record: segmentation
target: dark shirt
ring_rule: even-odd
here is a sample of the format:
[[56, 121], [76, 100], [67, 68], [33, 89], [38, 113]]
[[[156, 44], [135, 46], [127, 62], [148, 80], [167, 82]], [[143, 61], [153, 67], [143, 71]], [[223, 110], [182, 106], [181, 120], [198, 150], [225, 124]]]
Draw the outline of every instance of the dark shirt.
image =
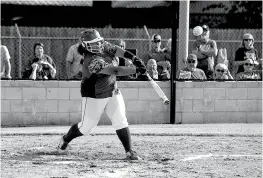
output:
[[[25, 70], [23, 78], [28, 79], [31, 74], [33, 70], [32, 65], [33, 63], [37, 63], [41, 60], [45, 61], [49, 63], [56, 69], [56, 66], [53, 60], [50, 56], [44, 54], [42, 59], [41, 59], [37, 57], [36, 57], [29, 61], [27, 66]], [[36, 73], [36, 79], [44, 79], [45, 75], [48, 79], [52, 79], [52, 78], [50, 70], [50, 67], [46, 64], [38, 64], [41, 68], [42, 69], [38, 69]]]
[[[247, 60], [244, 58], [251, 58], [255, 60], [258, 60], [258, 53], [256, 49], [255, 48], [249, 49], [248, 49], [244, 47], [240, 47], [236, 52], [235, 57], [235, 61], [242, 61]], [[244, 72], [244, 68], [243, 65], [240, 65], [238, 68], [237, 73]]]

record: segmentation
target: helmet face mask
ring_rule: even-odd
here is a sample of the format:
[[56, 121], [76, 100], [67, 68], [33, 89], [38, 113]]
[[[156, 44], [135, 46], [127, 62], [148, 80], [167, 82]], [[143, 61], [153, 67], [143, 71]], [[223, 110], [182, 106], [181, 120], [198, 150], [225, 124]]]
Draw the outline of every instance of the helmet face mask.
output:
[[82, 31], [81, 38], [82, 46], [88, 51], [92, 53], [102, 53], [103, 49], [103, 46], [104, 40], [100, 35], [98, 31], [94, 29], [89, 29], [91, 30], [87, 30], [83, 32]]

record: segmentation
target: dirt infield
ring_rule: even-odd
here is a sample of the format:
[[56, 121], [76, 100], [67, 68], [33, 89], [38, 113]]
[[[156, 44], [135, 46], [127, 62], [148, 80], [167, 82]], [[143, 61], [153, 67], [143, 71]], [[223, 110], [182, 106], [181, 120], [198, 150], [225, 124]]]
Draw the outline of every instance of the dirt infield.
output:
[[[48, 129], [41, 134], [33, 135], [33, 131], [20, 133], [14, 128], [2, 128], [1, 143], [1, 178], [8, 178], [54, 177], [91, 178], [132, 178], [145, 177], [149, 178], [166, 177], [191, 178], [195, 177], [206, 178], [227, 178], [238, 177], [251, 178], [262, 177], [262, 137], [259, 130], [250, 125], [252, 134], [242, 135], [241, 133], [249, 132], [249, 126], [240, 127], [232, 130], [231, 134], [222, 133], [202, 135], [198, 126], [192, 128], [196, 130], [196, 135], [187, 134], [187, 132], [181, 135], [162, 135], [165, 131], [165, 127], [169, 132], [170, 125], [165, 126], [155, 126], [155, 135], [145, 129], [143, 133], [139, 125], [132, 128], [133, 133], [132, 137], [134, 148], [143, 159], [139, 161], [129, 161], [125, 160], [124, 150], [119, 140], [112, 130], [107, 127], [99, 127], [93, 136], [85, 136], [77, 138], [71, 142], [72, 149], [67, 154], [63, 153], [58, 153], [55, 149], [61, 136], [59, 133], [49, 134]], [[36, 133], [41, 133], [42, 127], [34, 131]], [[207, 125], [207, 131], [211, 130], [211, 126]], [[237, 132], [241, 134], [232, 134]], [[14, 134], [12, 135], [10, 129]]]

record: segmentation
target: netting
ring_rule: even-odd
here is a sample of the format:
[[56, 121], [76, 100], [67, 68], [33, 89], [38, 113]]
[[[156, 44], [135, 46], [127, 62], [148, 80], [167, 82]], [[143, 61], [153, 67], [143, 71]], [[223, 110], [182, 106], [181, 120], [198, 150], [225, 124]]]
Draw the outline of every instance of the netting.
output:
[[[24, 69], [28, 61], [33, 58], [33, 47], [36, 42], [40, 42], [44, 44], [44, 53], [52, 57], [57, 67], [57, 75], [56, 79], [60, 80], [63, 79], [67, 79], [65, 67], [66, 67], [66, 57], [69, 47], [77, 42], [80, 31], [85, 30], [82, 28], [58, 28], [24, 27], [19, 27], [22, 38], [20, 40], [17, 36], [13, 27], [1, 27], [2, 29], [1, 43], [7, 46], [11, 56], [12, 76], [14, 79], [19, 78], [19, 72], [23, 72]], [[245, 29], [229, 30], [210, 29], [210, 38], [216, 41], [218, 48], [227, 48], [227, 55], [230, 62], [229, 67], [231, 73], [234, 77], [236, 74], [236, 68], [233, 67], [232, 63], [235, 57], [236, 50], [240, 47], [243, 34], [250, 32], [254, 37], [255, 41], [254, 46], [258, 51], [259, 58], [262, 58], [262, 31], [260, 30]], [[115, 45], [119, 39], [123, 39], [126, 43], [126, 49], [136, 49], [138, 57], [144, 58], [145, 54], [148, 53], [149, 45], [149, 40], [144, 29], [143, 28], [129, 29], [100, 28], [98, 30], [105, 39]], [[162, 38], [161, 48], [166, 47], [167, 40], [171, 37], [171, 29], [148, 29], [151, 37], [154, 34], [160, 34]], [[189, 54], [192, 50], [193, 41], [192, 29], [189, 29]], [[180, 69], [185, 66], [185, 59], [178, 59], [177, 68]], [[19, 68], [19, 60], [21, 60], [21, 71]], [[19, 49], [21, 49], [21, 54], [19, 54]], [[177, 53], [179, 52], [177, 45]], [[21, 43], [18, 41], [21, 40]]]

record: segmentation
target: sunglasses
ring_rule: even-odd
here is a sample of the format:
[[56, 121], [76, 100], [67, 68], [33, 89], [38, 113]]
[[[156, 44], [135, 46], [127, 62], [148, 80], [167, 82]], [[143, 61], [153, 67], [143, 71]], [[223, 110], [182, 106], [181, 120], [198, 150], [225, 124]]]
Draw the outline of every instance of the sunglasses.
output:
[[218, 69], [215, 71], [223, 73], [226, 71], [222, 69], [223, 70]]
[[252, 41], [254, 39], [244, 39], [244, 41]]
[[161, 42], [161, 40], [160, 40], [156, 40], [152, 42], [157, 43]]
[[246, 63], [243, 65], [248, 66], [252, 66], [254, 65], [250, 63]]
[[193, 63], [193, 64], [197, 62], [193, 60], [190, 60], [186, 62], [190, 63], [188, 64]]

